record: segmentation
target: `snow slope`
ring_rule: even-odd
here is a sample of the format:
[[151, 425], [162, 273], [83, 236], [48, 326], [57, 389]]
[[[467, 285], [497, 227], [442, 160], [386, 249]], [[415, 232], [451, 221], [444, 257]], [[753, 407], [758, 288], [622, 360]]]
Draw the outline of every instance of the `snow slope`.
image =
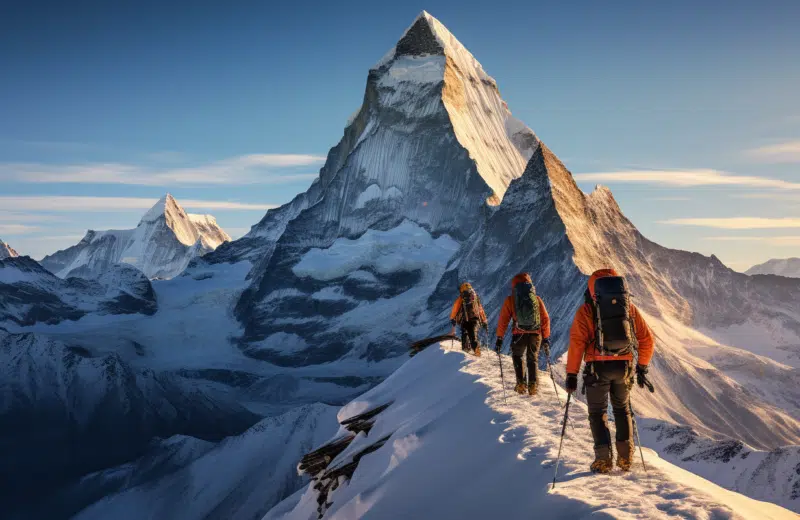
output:
[[785, 259], [771, 259], [764, 263], [752, 267], [746, 271], [746, 274], [753, 275], [774, 275], [797, 278], [800, 278], [800, 258], [787, 258]]
[[[296, 474], [296, 462], [305, 453], [329, 437], [335, 430], [336, 408], [317, 404], [297, 408], [282, 415], [265, 419], [241, 435], [227, 439], [197, 457], [188, 464], [159, 478], [128, 486], [119, 492], [106, 497], [76, 515], [75, 520], [163, 518], [192, 520], [202, 518], [223, 518], [231, 520], [250, 520], [260, 518], [275, 504], [307, 481]], [[112, 477], [118, 469], [105, 471]]]
[[7, 258], [13, 257], [17, 257], [19, 256], [17, 252], [7, 244], [0, 239], [0, 260], [3, 260]]
[[[339, 410], [339, 421], [391, 401], [389, 408], [380, 414], [368, 435], [361, 434], [327, 466], [333, 468], [352, 460], [353, 455], [385, 436], [389, 439], [381, 448], [361, 458], [351, 480], [342, 479], [337, 489], [330, 494], [323, 518], [530, 518], [533, 511], [547, 512], [547, 518], [669, 518], [673, 517], [706, 519], [715, 518], [769, 519], [796, 518], [793, 513], [776, 505], [760, 502], [724, 489], [663, 460], [652, 450], [645, 448], [647, 474], [638, 462], [630, 474], [592, 475], [587, 471], [593, 455], [585, 406], [578, 401], [569, 408], [574, 428], [567, 431], [556, 488], [550, 489], [555, 469], [562, 413], [551, 386], [543, 385], [539, 399], [508, 394], [508, 405], [504, 404], [496, 356], [465, 359], [463, 354], [444, 345], [431, 347], [404, 365], [383, 383]], [[264, 516], [264, 520], [277, 518], [310, 520], [317, 518], [317, 492], [311, 484]], [[510, 363], [505, 357], [506, 373], [510, 373]]]
[[52, 492], [86, 474], [120, 464], [145, 454], [153, 438], [184, 434], [212, 441], [241, 433], [258, 421], [259, 417], [221, 394], [200, 383], [172, 374], [136, 369], [116, 354], [97, 355], [78, 345], [64, 343], [32, 333], [11, 334], [0, 327], [0, 445], [10, 447], [0, 459], [0, 501], [11, 518], [32, 518], [36, 509], [54, 507], [49, 512], [56, 518], [68, 516], [50, 501]]
[[190, 261], [215, 249], [231, 239], [217, 224], [213, 216], [187, 214], [173, 197], [168, 194], [163, 197], [144, 215], [136, 228], [130, 230], [88, 231], [85, 237], [76, 245], [48, 256], [41, 260], [43, 266], [63, 278], [72, 276], [97, 277], [115, 263], [126, 263], [137, 267], [149, 278], [172, 278], [184, 270]]

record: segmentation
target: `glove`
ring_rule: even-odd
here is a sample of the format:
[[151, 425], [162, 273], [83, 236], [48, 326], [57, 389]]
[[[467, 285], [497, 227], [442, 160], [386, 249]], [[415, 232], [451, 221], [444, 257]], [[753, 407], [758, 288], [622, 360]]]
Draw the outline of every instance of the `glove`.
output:
[[577, 391], [578, 385], [578, 374], [567, 374], [566, 381], [566, 392], [571, 393]]
[[498, 354], [501, 351], [503, 343], [503, 338], [501, 337], [497, 337], [495, 346], [495, 350]]
[[488, 323], [484, 322], [481, 325], [481, 326], [484, 330], [488, 330]]
[[455, 319], [451, 319], [450, 322], [451, 326], [454, 327], [457, 325], [457, 321]]
[[542, 340], [542, 347], [545, 354], [549, 359], [550, 356], [550, 342], [549, 338], [547, 338]]
[[645, 385], [651, 393], [654, 392], [654, 387], [651, 382], [647, 379], [648, 367], [644, 365], [637, 365], [636, 370], [636, 381], [639, 387], [644, 389]]

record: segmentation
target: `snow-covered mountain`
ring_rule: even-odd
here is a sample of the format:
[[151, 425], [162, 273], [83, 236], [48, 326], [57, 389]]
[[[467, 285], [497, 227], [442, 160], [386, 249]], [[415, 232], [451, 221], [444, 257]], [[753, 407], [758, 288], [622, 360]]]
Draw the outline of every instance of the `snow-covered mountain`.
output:
[[[154, 376], [188, 378], [206, 392], [219, 392], [260, 415], [300, 422], [297, 439], [315, 439], [315, 421], [302, 411], [317, 402], [340, 406], [384, 379], [426, 377], [418, 362], [401, 367], [408, 342], [449, 329], [447, 314], [461, 280], [473, 282], [494, 321], [514, 273], [529, 270], [551, 314], [556, 354], [566, 351], [568, 329], [592, 270], [613, 265], [629, 278], [638, 304], [659, 338], [653, 369], [656, 395], [635, 395], [634, 406], [642, 418], [688, 427], [709, 442], [739, 441], [767, 451], [800, 442], [800, 314], [800, 279], [739, 275], [712, 257], [666, 249], [644, 238], [624, 215], [605, 187], [584, 195], [562, 162], [526, 127], [512, 117], [494, 82], [465, 48], [434, 18], [423, 12], [369, 74], [363, 102], [310, 188], [282, 207], [272, 210], [245, 236], [192, 261], [182, 275], [150, 283], [158, 311], [97, 317], [87, 310], [68, 323], [46, 325], [48, 314], [30, 314], [24, 304], [12, 306], [13, 331], [82, 348], [94, 362], [114, 355], [135, 370], [152, 371]], [[256, 514], [254, 488], [241, 485], [241, 471], [213, 472], [224, 456], [223, 445], [253, 451], [248, 441], [231, 439], [216, 447], [176, 437], [173, 441], [155, 440], [137, 457], [92, 470], [91, 479], [68, 482], [69, 497], [81, 496], [87, 517], [113, 516], [137, 503], [149, 502], [154, 512], [194, 511], [199, 516]], [[437, 415], [442, 438], [474, 428], [494, 444], [499, 434], [534, 437], [533, 457], [549, 453], [557, 412], [537, 402], [535, 414], [514, 420], [519, 430], [485, 433], [495, 413], [480, 408], [487, 396], [460, 376], [460, 356], [434, 362], [441, 384], [433, 381], [424, 398], [474, 392], [467, 415]], [[669, 465], [667, 489], [631, 478], [630, 489], [635, 495], [654, 494], [653, 513], [661, 506], [681, 515], [665, 490], [707, 489]], [[263, 509], [288, 495], [299, 482], [283, 459], [265, 484]], [[392, 455], [400, 466], [416, 447], [412, 438], [394, 437]], [[97, 241], [90, 239], [78, 252], [63, 255], [55, 271], [91, 269], [70, 264]], [[173, 235], [167, 201], [142, 223], [161, 221], [165, 235]], [[734, 497], [715, 491], [687, 508], [691, 513]], [[445, 490], [453, 496], [483, 496], [475, 482]], [[465, 468], [449, 457], [437, 467], [443, 480]], [[491, 471], [500, 445], [480, 452], [481, 471]], [[438, 474], [422, 461], [401, 472], [413, 479], [416, 470]], [[398, 414], [393, 425], [429, 416]], [[575, 457], [569, 467], [584, 470], [588, 461]], [[208, 484], [215, 492], [191, 506]], [[616, 507], [634, 517], [633, 505], [614, 503]], [[534, 432], [522, 424], [529, 419], [542, 427]], [[584, 427], [580, 436], [582, 454], [589, 434]], [[272, 460], [274, 446], [263, 446], [266, 459]], [[236, 467], [249, 475], [255, 469], [249, 463]], [[97, 244], [97, 251], [117, 251], [114, 246]], [[472, 415], [486, 420], [478, 426], [467, 421]], [[344, 516], [358, 516], [358, 509], [342, 509]], [[336, 500], [352, 508], [363, 502]], [[102, 266], [105, 253], [97, 253], [95, 263]], [[426, 445], [436, 452], [445, 442]], [[10, 299], [0, 290], [0, 306]], [[61, 286], [42, 292], [62, 294]], [[277, 444], [286, 439], [274, 429]], [[574, 511], [589, 512], [585, 502]], [[371, 480], [380, 488], [383, 476]], [[9, 349], [26, 348], [17, 341]]]
[[0, 260], [3, 260], [7, 258], [14, 257], [19, 257], [18, 253], [11, 247], [6, 243], [0, 240]]
[[66, 278], [70, 276], [97, 277], [114, 264], [127, 263], [141, 270], [149, 278], [171, 278], [181, 273], [192, 260], [215, 249], [231, 239], [217, 224], [213, 216], [188, 214], [171, 195], [166, 194], [143, 216], [136, 229], [101, 231], [89, 230], [81, 241], [76, 245], [43, 258], [41, 264], [59, 277]]
[[125, 315], [138, 314], [151, 315], [156, 311], [157, 305], [151, 282], [138, 270], [128, 265], [113, 265], [96, 279], [70, 278], [64, 280], [55, 276], [29, 257], [15, 257], [0, 260], [0, 327], [21, 327], [39, 324], [53, 325], [68, 320], [76, 320], [91, 315]]
[[764, 275], [775, 275], [796, 278], [800, 278], [800, 258], [787, 258], [785, 259], [772, 259], [758, 265], [752, 267], [746, 271], [746, 274], [753, 275], [763, 274]]

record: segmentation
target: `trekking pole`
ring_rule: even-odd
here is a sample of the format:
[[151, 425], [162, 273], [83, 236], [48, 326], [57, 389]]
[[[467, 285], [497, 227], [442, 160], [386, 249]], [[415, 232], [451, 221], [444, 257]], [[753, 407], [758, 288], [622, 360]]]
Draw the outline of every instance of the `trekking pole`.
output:
[[499, 365], [500, 366], [501, 382], [503, 390], [504, 404], [507, 405], [507, 400], [504, 379], [504, 374], [502, 360], [501, 356], [499, 352], [497, 352]]
[[[549, 356], [547, 358], [547, 363], [550, 376], [554, 386], [554, 391], [556, 395], [559, 405], [559, 409], [563, 407], [561, 403], [560, 397], [558, 393], [558, 388], [557, 384], [555, 380], [553, 371]], [[574, 433], [575, 430], [574, 425], [570, 419], [569, 424]]]
[[569, 393], [566, 404], [564, 417], [563, 421], [558, 453], [555, 469], [554, 477], [552, 486], [551, 490], [553, 490], [555, 487], [561, 455], [568, 417], [568, 413], [571, 400], [571, 393]]
[[635, 414], [633, 409], [631, 399], [629, 395], [629, 408], [631, 412], [632, 421], [637, 444], [638, 444], [644, 471], [647, 473], [647, 469], [644, 458], [643, 454], [643, 450], [641, 442]]

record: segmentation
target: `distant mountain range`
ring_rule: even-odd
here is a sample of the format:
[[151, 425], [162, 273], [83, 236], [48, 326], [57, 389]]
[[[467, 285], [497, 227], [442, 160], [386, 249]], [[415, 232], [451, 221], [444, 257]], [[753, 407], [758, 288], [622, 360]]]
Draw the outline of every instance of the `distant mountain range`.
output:
[[43, 258], [40, 263], [46, 268], [60, 277], [65, 278], [72, 276], [97, 277], [115, 264], [126, 263], [138, 268], [150, 279], [158, 278], [169, 279], [181, 273], [192, 260], [214, 250], [221, 244], [230, 240], [230, 236], [218, 226], [213, 216], [186, 213], [177, 201], [169, 193], [163, 197], [144, 215], [136, 228], [126, 230], [88, 231], [83, 239], [76, 245]]
[[751, 275], [760, 274], [769, 274], [795, 278], [800, 278], [800, 258], [788, 258], [784, 259], [771, 259], [764, 263], [752, 267], [745, 273]]

